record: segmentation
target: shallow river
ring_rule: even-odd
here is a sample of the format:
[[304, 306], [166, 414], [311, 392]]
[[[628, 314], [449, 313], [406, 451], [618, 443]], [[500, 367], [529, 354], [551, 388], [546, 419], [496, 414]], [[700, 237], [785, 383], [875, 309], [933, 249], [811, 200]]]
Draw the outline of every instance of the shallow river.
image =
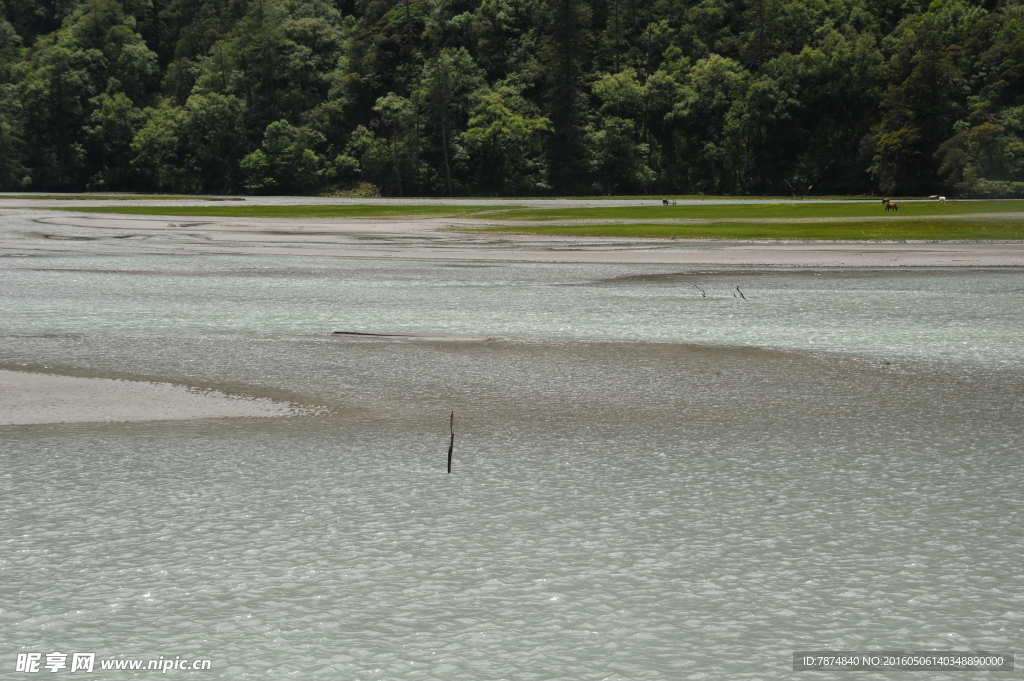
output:
[[[7, 678], [17, 652], [89, 651], [101, 658], [209, 658], [214, 667], [196, 678], [446, 679], [774, 679], [792, 675], [792, 650], [1021, 650], [1024, 642], [1024, 354], [1024, 272], [1018, 269], [765, 271], [649, 266], [433, 263], [246, 256], [48, 256], [3, 257], [0, 263], [0, 368], [163, 381], [327, 408], [324, 414], [290, 418], [0, 427], [0, 677]], [[333, 330], [483, 336], [489, 340], [383, 340], [331, 336]], [[990, 678], [986, 673], [859, 673], [857, 679]], [[445, 473], [450, 411], [455, 410], [454, 473]], [[90, 678], [131, 678], [146, 672], [96, 672]], [[808, 678], [846, 678], [847, 674], [807, 673]]]

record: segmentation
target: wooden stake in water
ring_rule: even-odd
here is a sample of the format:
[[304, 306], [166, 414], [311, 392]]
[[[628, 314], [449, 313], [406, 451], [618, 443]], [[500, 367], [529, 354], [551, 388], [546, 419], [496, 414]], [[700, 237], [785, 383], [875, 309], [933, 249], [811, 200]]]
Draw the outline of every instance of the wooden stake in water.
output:
[[450, 428], [451, 436], [450, 445], [448, 451], [448, 456], [447, 473], [450, 474], [451, 472], [452, 459], [454, 443], [454, 412], [452, 410], [450, 420]]

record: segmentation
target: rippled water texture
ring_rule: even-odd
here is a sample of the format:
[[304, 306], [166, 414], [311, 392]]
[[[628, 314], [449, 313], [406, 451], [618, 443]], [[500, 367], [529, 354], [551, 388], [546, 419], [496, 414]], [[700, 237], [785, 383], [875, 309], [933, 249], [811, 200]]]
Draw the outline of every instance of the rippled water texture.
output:
[[[772, 679], [790, 676], [793, 649], [925, 649], [1022, 650], [1024, 373], [1024, 273], [1018, 270], [760, 271], [629, 266], [495, 265], [208, 256], [126, 257], [4, 257], [0, 263], [0, 368], [163, 381], [328, 407], [325, 415], [290, 418], [5, 427], [0, 430], [0, 677], [8, 678], [17, 651], [95, 651], [99, 656], [211, 658], [215, 667], [202, 678], [449, 679]], [[486, 335], [488, 341], [363, 340], [330, 336], [334, 330]], [[453, 475], [445, 475], [449, 411], [457, 412]], [[858, 674], [857, 679], [919, 679], [921, 673]], [[928, 679], [989, 678], [982, 673], [927, 674]]]

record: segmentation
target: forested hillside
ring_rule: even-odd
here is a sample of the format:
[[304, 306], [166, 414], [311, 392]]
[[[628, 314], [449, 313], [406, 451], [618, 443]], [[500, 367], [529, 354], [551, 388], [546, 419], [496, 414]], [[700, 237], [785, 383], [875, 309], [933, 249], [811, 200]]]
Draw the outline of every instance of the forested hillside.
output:
[[394, 195], [545, 195], [672, 193], [749, 194], [899, 193], [991, 197], [1024, 195], [1024, 0], [973, 1], [850, 0], [0, 0], [0, 187], [4, 190], [129, 190], [171, 192], [311, 194], [348, 191]]

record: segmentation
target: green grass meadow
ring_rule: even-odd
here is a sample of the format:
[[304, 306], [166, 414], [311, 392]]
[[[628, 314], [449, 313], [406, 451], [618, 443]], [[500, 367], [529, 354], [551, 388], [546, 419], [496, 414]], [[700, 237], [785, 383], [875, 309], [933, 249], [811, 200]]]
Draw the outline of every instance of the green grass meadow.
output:
[[1024, 221], [984, 220], [944, 220], [928, 220], [773, 223], [754, 223], [734, 222], [678, 225], [668, 224], [562, 225], [493, 227], [486, 231], [520, 234], [581, 237], [769, 240], [1024, 240]]
[[898, 203], [898, 211], [886, 213], [881, 200], [841, 202], [804, 203], [798, 202], [753, 204], [716, 204], [653, 206], [599, 207], [540, 209], [522, 209], [490, 213], [488, 219], [543, 221], [576, 220], [628, 220], [663, 219], [710, 220], [733, 219], [783, 220], [796, 219], [837, 219], [854, 217], [891, 216], [896, 217], [969, 215], [983, 213], [1024, 213], [1024, 200], [949, 202], [942, 204], [935, 201]]

